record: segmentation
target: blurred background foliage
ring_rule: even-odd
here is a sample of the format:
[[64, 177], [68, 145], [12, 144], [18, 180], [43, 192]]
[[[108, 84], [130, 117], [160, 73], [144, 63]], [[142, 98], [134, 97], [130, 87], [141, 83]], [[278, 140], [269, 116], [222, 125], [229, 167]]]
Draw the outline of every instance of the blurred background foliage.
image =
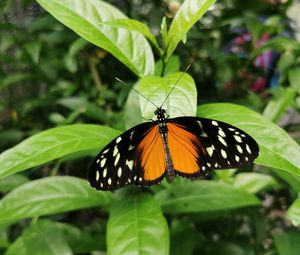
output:
[[[131, 71], [105, 51], [94, 46], [78, 36], [43, 10], [34, 0], [1, 0], [0, 5], [0, 151], [6, 150], [31, 135], [51, 127], [75, 123], [94, 123], [107, 125], [120, 130], [125, 130], [124, 106], [132, 84], [138, 79]], [[189, 73], [195, 80], [198, 91], [198, 103], [215, 102], [231, 102], [241, 104], [253, 109], [283, 127], [296, 141], [300, 142], [300, 61], [300, 21], [299, 17], [300, 5], [292, 1], [276, 0], [219, 0], [190, 31], [185, 44], [181, 43], [168, 64], [167, 73], [185, 69], [188, 64], [192, 63]], [[246, 188], [241, 181], [239, 186], [257, 194], [263, 202], [263, 207], [240, 209], [235, 211], [194, 215], [173, 220], [170, 227], [171, 241], [171, 254], [269, 254], [299, 255], [300, 231], [296, 230], [285, 217], [286, 210], [300, 190], [300, 179], [285, 175], [279, 176], [270, 170], [260, 167], [257, 171], [268, 174], [264, 188], [256, 187], [254, 183]], [[172, 18], [180, 6], [180, 1], [146, 0], [109, 0], [108, 2], [120, 9], [129, 17], [147, 23], [155, 35], [159, 37], [160, 25], [163, 17]], [[91, 159], [77, 154], [70, 160], [59, 160], [39, 167], [40, 171], [31, 170], [12, 178], [1, 186], [2, 194], [30, 180], [51, 175], [71, 175], [85, 178]], [[53, 216], [54, 220], [62, 221], [84, 229], [89, 234], [97, 233], [99, 240], [89, 242], [89, 248], [77, 249], [78, 253], [87, 254], [92, 250], [105, 249], [105, 241], [99, 246], [99, 241], [103, 237], [107, 215], [91, 209], [77, 211]], [[24, 221], [0, 232], [0, 249], [5, 250], [20, 234], [28, 222]], [[232, 184], [232, 170], [217, 174], [213, 177]], [[114, 80], [116, 76], [125, 81], [130, 86], [125, 86]], [[158, 74], [162, 63], [156, 62], [156, 69]], [[77, 230], [66, 236], [72, 236]], [[65, 227], [59, 226], [62, 232]]]

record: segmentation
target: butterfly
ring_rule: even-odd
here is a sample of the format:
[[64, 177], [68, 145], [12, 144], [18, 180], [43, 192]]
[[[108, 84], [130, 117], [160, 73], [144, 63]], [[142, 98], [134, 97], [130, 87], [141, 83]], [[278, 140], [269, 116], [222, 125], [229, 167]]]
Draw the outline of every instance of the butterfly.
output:
[[93, 162], [88, 176], [91, 186], [99, 190], [114, 190], [129, 184], [134, 184], [140, 187], [146, 187], [160, 183], [166, 177], [169, 182], [172, 182], [176, 176], [180, 176], [190, 179], [198, 178], [201, 176], [206, 176], [210, 170], [234, 168], [249, 165], [257, 158], [259, 151], [258, 145], [254, 139], [246, 133], [238, 128], [223, 122], [211, 119], [196, 117], [184, 117], [168, 118], [165, 110], [161, 107], [157, 107], [155, 113], [157, 120], [140, 124], [128, 130], [110, 142], [98, 155]]

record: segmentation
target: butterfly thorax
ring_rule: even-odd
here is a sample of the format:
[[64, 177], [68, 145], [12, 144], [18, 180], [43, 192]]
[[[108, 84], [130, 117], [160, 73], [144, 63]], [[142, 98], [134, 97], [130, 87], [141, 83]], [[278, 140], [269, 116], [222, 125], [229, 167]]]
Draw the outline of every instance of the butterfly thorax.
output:
[[161, 134], [165, 134], [165, 135], [167, 134], [167, 130], [166, 119], [167, 119], [165, 114], [166, 112], [165, 110], [161, 108], [157, 108], [156, 112], [155, 110], [155, 114], [157, 117], [157, 123], [159, 127], [159, 130]]

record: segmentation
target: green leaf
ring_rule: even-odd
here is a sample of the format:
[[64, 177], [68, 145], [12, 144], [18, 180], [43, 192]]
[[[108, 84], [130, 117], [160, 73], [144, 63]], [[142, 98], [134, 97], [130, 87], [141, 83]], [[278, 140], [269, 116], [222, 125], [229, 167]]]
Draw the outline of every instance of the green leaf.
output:
[[300, 95], [300, 67], [295, 67], [297, 68], [294, 68], [288, 71], [288, 76], [289, 82], [292, 88], [294, 88]]
[[[179, 73], [170, 74], [163, 78], [155, 76], [147, 76], [143, 78], [139, 81], [139, 92], [149, 99], [157, 106], [161, 106], [165, 99], [167, 100], [164, 105], [170, 117], [183, 116], [195, 116], [197, 105], [197, 92], [196, 87], [194, 81], [191, 76], [186, 73], [178, 72]], [[140, 104], [143, 118], [152, 118], [156, 109], [156, 107], [148, 101], [141, 97], [140, 98]], [[166, 98], [168, 94], [172, 89], [174, 88], [172, 92], [167, 99]], [[174, 87], [175, 83], [177, 85]]]
[[0, 177], [8, 176], [12, 174], [50, 161], [76, 152], [95, 148], [99, 147], [99, 150], [120, 133], [112, 128], [101, 126], [85, 124], [77, 124], [73, 125], [65, 126], [50, 129], [35, 135], [29, 138], [12, 148], [0, 154]]
[[122, 28], [133, 31], [136, 31], [142, 34], [143, 35], [153, 44], [160, 54], [162, 53], [160, 48], [154, 36], [147, 25], [137, 20], [131, 19], [117, 19], [115, 20], [101, 23], [115, 28]]
[[56, 223], [56, 225], [62, 232], [69, 245], [74, 253], [75, 254], [79, 254], [91, 252], [105, 247], [105, 236], [103, 235], [99, 232], [95, 234], [94, 232], [92, 236], [86, 229], [80, 229], [70, 224], [60, 223]]
[[287, 216], [295, 226], [299, 226], [300, 224], [300, 198], [297, 198], [289, 208], [287, 212]]
[[9, 247], [5, 254], [6, 255], [18, 254], [19, 255], [31, 255], [35, 254], [52, 255], [71, 255], [73, 254], [64, 237], [61, 230], [57, 227], [55, 223], [49, 221], [43, 220], [35, 223], [30, 226], [25, 230], [23, 232], [19, 238]]
[[299, 255], [300, 253], [300, 232], [295, 230], [293, 230], [286, 233], [281, 233], [276, 235], [275, 238], [275, 244], [278, 254], [279, 255]]
[[4, 77], [6, 78], [1, 79], [0, 84], [0, 90], [11, 85], [28, 80], [30, 79], [31, 75], [30, 73], [15, 72], [13, 75], [8, 75]]
[[171, 24], [166, 40], [166, 50], [167, 48], [166, 56], [167, 60], [172, 54], [180, 41], [186, 37], [186, 34], [189, 30], [202, 16], [216, 0], [185, 0], [181, 7], [176, 14]]
[[110, 193], [97, 191], [91, 188], [87, 181], [79, 178], [71, 177], [49, 177], [27, 183], [17, 188], [4, 197], [0, 202], [0, 224], [14, 222], [24, 218], [47, 215], [90, 207], [101, 206], [107, 207], [112, 198]]
[[259, 157], [254, 161], [259, 164], [275, 168], [281, 169], [293, 174], [300, 175], [300, 146], [282, 129], [259, 114], [242, 106], [232, 104], [220, 103], [218, 104], [211, 104], [203, 105], [198, 108], [198, 116], [214, 119], [226, 122], [243, 130], [253, 137], [259, 145], [260, 149]]
[[[171, 56], [166, 64], [163, 75], [165, 76], [166, 75], [174, 73], [179, 71], [180, 69], [180, 60], [178, 56], [174, 55], [172, 56]], [[155, 74], [156, 76], [160, 76], [162, 75], [163, 67], [163, 62], [164, 61], [160, 60], [156, 62], [155, 67]]]
[[[139, 100], [139, 96], [136, 91], [132, 90], [131, 90], [128, 95], [124, 109], [124, 119], [126, 126], [127, 129], [139, 124], [143, 121], [140, 107]], [[134, 86], [135, 89], [137, 89], [136, 83]]]
[[155, 196], [161, 205], [165, 213], [183, 213], [206, 212], [233, 209], [248, 206], [259, 205], [260, 201], [253, 195], [242, 190], [220, 182], [212, 181], [193, 181], [195, 182], [190, 182], [178, 184], [174, 184], [167, 189], [159, 192]]
[[76, 40], [71, 44], [68, 52], [64, 58], [65, 65], [68, 70], [73, 73], [75, 73], [77, 70], [77, 65], [76, 54], [85, 47], [88, 43], [87, 41], [81, 38], [79, 38]]
[[167, 28], [166, 17], [163, 17], [161, 25], [160, 35], [161, 34], [163, 45], [166, 45], [167, 43]]
[[39, 4], [61, 22], [73, 30], [84, 39], [108, 51], [135, 73], [139, 76], [149, 75], [154, 73], [154, 57], [150, 45], [144, 36], [137, 32], [104, 25], [100, 23], [112, 21], [118, 19], [126, 19], [126, 16], [120, 11], [111, 5], [99, 0], [78, 0], [74, 1], [62, 0], [36, 0]]
[[264, 116], [273, 122], [276, 122], [287, 110], [292, 104], [296, 95], [296, 91], [292, 88], [286, 88], [281, 95], [277, 100], [273, 100], [269, 101], [269, 102], [264, 110], [263, 115]]
[[39, 61], [40, 54], [42, 47], [42, 42], [38, 41], [33, 41], [35, 42], [31, 42], [25, 45], [24, 46], [24, 47], [32, 59], [32, 60], [36, 65]]
[[170, 250], [171, 248], [170, 254], [175, 255], [181, 255], [183, 254], [188, 255], [192, 255], [195, 247], [199, 242], [199, 236], [200, 234], [196, 229], [191, 222], [187, 222], [183, 220], [172, 221], [172, 225], [170, 231], [171, 241]]
[[293, 190], [296, 194], [300, 192], [300, 176], [298, 175], [292, 174], [289, 172], [284, 171], [280, 170], [280, 171], [274, 169], [272, 172], [278, 177], [285, 181], [289, 186], [289, 187], [293, 189]]
[[161, 254], [159, 255], [169, 254], [169, 236], [167, 223], [157, 202], [149, 195], [140, 195], [135, 197], [129, 197], [121, 201], [116, 201], [110, 212], [110, 216], [107, 227], [107, 253], [112, 255], [117, 254], [121, 255], [124, 254]]
[[26, 177], [20, 174], [15, 174], [10, 176], [9, 176], [3, 179], [0, 179], [0, 192], [6, 192], [12, 190], [21, 185], [24, 184], [30, 180]]
[[238, 188], [242, 189], [250, 193], [258, 193], [258, 192], [267, 190], [271, 189], [275, 189], [280, 187], [279, 184], [272, 176], [259, 173], [241, 173], [237, 174], [234, 182], [234, 186]]

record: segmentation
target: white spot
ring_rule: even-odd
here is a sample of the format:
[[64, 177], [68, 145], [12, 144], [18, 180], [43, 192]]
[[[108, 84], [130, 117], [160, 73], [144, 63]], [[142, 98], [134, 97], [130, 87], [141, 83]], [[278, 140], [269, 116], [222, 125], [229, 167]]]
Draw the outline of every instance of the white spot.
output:
[[246, 149], [250, 155], [252, 153], [248, 144], [246, 144]]
[[142, 177], [139, 177], [139, 182], [142, 182]]
[[133, 179], [135, 182], [137, 178], [136, 174]]
[[245, 161], [248, 161], [248, 157], [245, 157]]
[[216, 164], [214, 165], [216, 168], [219, 167], [218, 163], [214, 163]]
[[107, 182], [108, 182], [108, 185], [111, 185], [112, 181], [110, 177]]
[[206, 150], [210, 157], [211, 156], [213, 155], [214, 148], [215, 149], [214, 145], [210, 146], [212, 147], [207, 147]]
[[116, 143], [118, 143], [122, 140], [121, 136], [120, 136], [116, 139]]
[[117, 172], [117, 176], [120, 178], [122, 174], [122, 168], [120, 166]]
[[101, 181], [100, 186], [102, 189], [103, 187], [103, 183]]
[[237, 135], [239, 135], [241, 134], [237, 131], [235, 131], [236, 136]]
[[243, 152], [243, 150], [240, 145], [236, 145], [236, 147], [238, 151], [238, 152], [242, 154]]
[[109, 148], [107, 148], [104, 152], [103, 150], [103, 154], [107, 153], [109, 150]]
[[240, 136], [234, 135], [235, 140], [240, 143], [242, 143], [242, 140]]
[[103, 178], [105, 178], [107, 174], [107, 168], [105, 168], [102, 174], [103, 176]]
[[106, 162], [106, 158], [103, 158], [100, 163], [101, 168], [103, 168]]
[[225, 146], [227, 146], [227, 144], [225, 140], [220, 136], [218, 134], [218, 138], [221, 143]]
[[116, 156], [114, 163], [114, 167], [115, 166], [117, 165], [120, 158], [120, 154], [119, 152]]
[[206, 166], [202, 166], [202, 169], [204, 172], [206, 168], [204, 167]]
[[235, 129], [233, 128], [228, 128], [229, 131], [235, 131]]
[[203, 128], [201, 121], [197, 121], [197, 122], [199, 125], [202, 130]]
[[128, 183], [131, 183], [131, 179], [129, 177], [128, 179]]
[[202, 129], [202, 132], [200, 136], [203, 137], [208, 137], [208, 136]]
[[210, 167], [211, 167], [211, 165], [208, 161], [207, 166]]
[[118, 152], [118, 149], [116, 144], [113, 151], [113, 156], [116, 156]]
[[225, 137], [226, 137], [226, 135], [222, 129], [220, 128], [218, 132], [220, 136]]
[[96, 163], [99, 163], [100, 161], [100, 159], [97, 159]]
[[246, 137], [246, 135], [245, 134], [241, 134], [242, 137]]
[[235, 159], [238, 163], [240, 159], [239, 156], [235, 155]]
[[131, 150], [135, 147], [134, 146], [130, 144], [129, 149], [130, 150]]
[[131, 171], [133, 167], [133, 162], [134, 164], [133, 160], [126, 160], [126, 164]]
[[96, 181], [98, 181], [100, 177], [99, 171], [96, 171]]
[[214, 121], [213, 119], [212, 124], [212, 125], [217, 126], [218, 126], [218, 125], [217, 121]]
[[224, 159], [228, 158], [227, 157], [227, 154], [225, 150], [221, 149], [221, 154]]
[[130, 135], [129, 139], [132, 140], [134, 132], [133, 130]]

